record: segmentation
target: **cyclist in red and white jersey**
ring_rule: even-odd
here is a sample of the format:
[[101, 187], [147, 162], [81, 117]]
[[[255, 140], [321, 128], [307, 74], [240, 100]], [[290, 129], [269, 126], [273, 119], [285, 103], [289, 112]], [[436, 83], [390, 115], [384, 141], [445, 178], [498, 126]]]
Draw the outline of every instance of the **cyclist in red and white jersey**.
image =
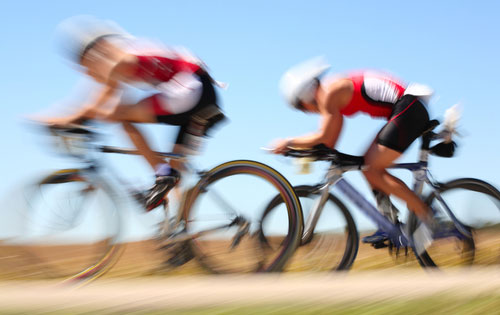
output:
[[[315, 58], [292, 68], [282, 78], [281, 89], [288, 103], [294, 108], [305, 112], [318, 113], [321, 117], [320, 128], [316, 133], [277, 141], [274, 149], [274, 153], [282, 153], [289, 147], [312, 147], [321, 143], [333, 149], [342, 129], [344, 116], [351, 116], [361, 112], [376, 118], [382, 118], [388, 121], [376, 136], [372, 144], [364, 155], [366, 167], [363, 172], [371, 187], [388, 195], [393, 195], [405, 201], [409, 209], [413, 211], [425, 222], [431, 220], [428, 208], [422, 200], [400, 180], [385, 171], [424, 131], [430, 118], [424, 103], [432, 91], [422, 85], [419, 90], [414, 86], [410, 89], [402, 81], [387, 75], [370, 71], [361, 71], [334, 78], [321, 78], [330, 66], [321, 58]], [[375, 243], [386, 239], [385, 232], [379, 231], [363, 241], [370, 243]]]
[[[157, 181], [145, 197], [146, 208], [150, 210], [160, 204], [167, 193], [180, 179], [178, 169], [183, 166], [172, 161], [173, 168], [151, 150], [142, 134], [135, 128], [134, 123], [163, 123], [181, 126], [173, 152], [186, 153], [185, 147], [189, 145], [187, 132], [193, 122], [193, 117], [203, 111], [207, 120], [212, 122], [221, 118], [222, 114], [218, 109], [213, 81], [201, 63], [190, 55], [183, 54], [154, 43], [134, 38], [110, 21], [104, 21], [89, 17], [76, 17], [64, 21], [60, 27], [66, 40], [62, 43], [75, 62], [81, 66], [83, 71], [93, 79], [101, 84], [101, 88], [91, 102], [83, 106], [74, 114], [64, 117], [45, 119], [46, 123], [64, 125], [88, 119], [97, 119], [120, 123], [136, 147], [155, 171]], [[119, 99], [120, 93], [126, 84], [146, 88], [152, 91], [151, 95], [137, 102], [129, 102]]]

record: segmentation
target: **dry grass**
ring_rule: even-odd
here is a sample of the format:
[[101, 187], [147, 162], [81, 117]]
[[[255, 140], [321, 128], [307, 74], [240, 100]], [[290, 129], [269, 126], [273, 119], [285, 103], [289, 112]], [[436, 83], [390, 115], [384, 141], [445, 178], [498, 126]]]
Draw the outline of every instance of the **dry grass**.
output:
[[[35, 279], [55, 277], [59, 277], [80, 271], [91, 262], [99, 259], [98, 250], [104, 244], [92, 244], [92, 246], [12, 246], [0, 245], [0, 279]], [[156, 274], [174, 275], [187, 274], [202, 274], [207, 272], [194, 260], [178, 268], [162, 268], [163, 263], [171, 256], [164, 250], [159, 250], [156, 242], [151, 240], [126, 244], [117, 262], [104, 277], [139, 277]], [[300, 247], [285, 269], [289, 272], [306, 271], [326, 271], [332, 269], [342, 256], [343, 249], [339, 240], [338, 236], [325, 235], [314, 239], [310, 244]], [[387, 248], [375, 250], [370, 245], [360, 244], [357, 257], [352, 267], [352, 271], [365, 270], [372, 270], [392, 268], [421, 268], [411, 252], [411, 249], [406, 257], [403, 249], [398, 255], [394, 252], [390, 255]], [[216, 260], [225, 263], [224, 267], [232, 267], [250, 270], [255, 266], [255, 251], [254, 243], [249, 241], [243, 242], [237, 250], [228, 252], [228, 242], [216, 241], [203, 241], [199, 245], [206, 249], [217, 252]], [[500, 230], [484, 230], [476, 234], [476, 263], [483, 266], [499, 265], [500, 252]], [[457, 247], [455, 243], [448, 243], [432, 249], [432, 253], [442, 262], [452, 265], [457, 263]], [[273, 246], [278, 248], [279, 241], [273, 239]]]

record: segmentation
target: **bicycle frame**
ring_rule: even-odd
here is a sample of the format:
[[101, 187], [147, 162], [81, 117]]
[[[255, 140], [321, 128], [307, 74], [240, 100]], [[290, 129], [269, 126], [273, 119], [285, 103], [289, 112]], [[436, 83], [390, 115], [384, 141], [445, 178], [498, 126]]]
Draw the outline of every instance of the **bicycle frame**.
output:
[[[120, 148], [111, 146], [93, 144], [91, 140], [95, 137], [96, 133], [90, 129], [80, 126], [75, 126], [74, 128], [64, 129], [50, 129], [52, 135], [57, 136], [62, 142], [62, 146], [68, 155], [82, 162], [85, 166], [68, 171], [72, 173], [77, 173], [81, 176], [85, 177], [90, 182], [98, 184], [107, 182], [100, 172], [101, 166], [99, 159], [89, 153], [97, 152], [104, 153], [112, 153], [134, 155], [140, 154], [137, 150]], [[168, 203], [164, 203], [163, 208], [165, 219], [162, 224], [158, 236], [162, 241], [162, 246], [166, 247], [200, 237], [200, 236], [211, 233], [234, 226], [238, 226], [243, 229], [247, 223], [245, 218], [239, 216], [235, 216], [232, 221], [226, 224], [201, 231], [191, 235], [186, 234], [184, 228], [186, 220], [184, 211], [181, 210], [189, 207], [192, 201], [190, 197], [192, 192], [208, 173], [207, 171], [197, 171], [189, 162], [188, 157], [182, 154], [167, 152], [154, 152], [157, 156], [172, 160], [181, 161], [188, 172], [199, 177], [198, 184], [192, 187], [188, 187], [183, 191], [178, 209], [174, 216], [169, 219], [169, 210]], [[132, 187], [125, 180], [121, 179], [117, 172], [114, 172], [112, 168], [107, 168], [111, 173], [113, 178], [124, 187]], [[217, 192], [212, 191], [223, 203], [224, 201]], [[226, 208], [231, 212], [231, 207], [226, 204]], [[133, 189], [133, 195], [137, 192]]]
[[[83, 131], [75, 133], [64, 129], [59, 130], [55, 129], [50, 129], [52, 135], [61, 141], [63, 151], [69, 156], [81, 162], [85, 166], [75, 169], [65, 170], [70, 173], [77, 173], [85, 178], [90, 182], [100, 185], [107, 182], [106, 178], [101, 174], [100, 170], [103, 166], [99, 159], [93, 153], [97, 152], [104, 153], [111, 153], [133, 155], [139, 155], [139, 151], [132, 149], [127, 149], [104, 145], [96, 145], [91, 142], [96, 134], [90, 129], [81, 126], [75, 125], [75, 129], [80, 129]], [[188, 162], [188, 158], [182, 154], [167, 152], [154, 152], [156, 155], [164, 158], [182, 161], [189, 173], [196, 174], [203, 176], [203, 172], [196, 171]], [[172, 226], [170, 221], [166, 220], [165, 221], [162, 231], [166, 233], [179, 226], [182, 220], [182, 214], [179, 210], [175, 222]], [[131, 185], [124, 180], [114, 171], [112, 167], [106, 167], [114, 179], [120, 184], [125, 187], [131, 187]], [[77, 139], [83, 144], [76, 148], [84, 149], [83, 153], [79, 152], [75, 154], [72, 148], [76, 146], [72, 139]], [[164, 207], [165, 216], [168, 218], [168, 208]], [[111, 189], [111, 185], [106, 184], [115, 194], [117, 190]], [[183, 192], [183, 198], [185, 198], [187, 192]]]
[[[304, 231], [303, 240], [307, 241], [311, 238], [324, 206], [327, 200], [330, 189], [336, 187], [370, 219], [376, 224], [378, 228], [386, 232], [393, 243], [398, 247], [413, 246], [411, 239], [402, 231], [398, 225], [393, 223], [374, 206], [343, 177], [343, 173], [356, 170], [363, 170], [365, 166], [334, 166], [330, 167], [325, 177], [325, 182], [319, 185], [320, 196], [313, 206], [305, 224]], [[411, 171], [413, 175], [413, 190], [418, 196], [422, 196], [424, 184], [428, 184], [431, 189], [431, 193], [435, 195], [436, 199], [443, 207], [447, 214], [452, 220], [458, 231], [467, 237], [470, 237], [470, 233], [454, 215], [438, 191], [439, 184], [432, 182], [428, 167], [428, 159], [429, 151], [425, 149], [421, 149], [420, 154], [420, 161], [415, 163], [401, 163], [390, 166], [389, 169], [403, 169]]]
[[[183, 212], [179, 210], [182, 209], [187, 201], [188, 195], [191, 188], [188, 188], [182, 192], [181, 203], [172, 223], [168, 218], [169, 210], [167, 203], [163, 207], [163, 211], [166, 219], [163, 222], [159, 237], [174, 236], [182, 231], [182, 225], [184, 220], [183, 216]], [[202, 177], [204, 173], [203, 171], [197, 171], [188, 161], [188, 159], [185, 155], [171, 152], [154, 152], [156, 155], [173, 160], [182, 161], [184, 166], [189, 173], [198, 175]], [[134, 155], [139, 155], [138, 150], [120, 148], [109, 146], [98, 146], [98, 151], [105, 153], [112, 153]], [[169, 240], [169, 244], [177, 243], [186, 241], [197, 236], [198, 235], [193, 235], [189, 236], [184, 236]], [[120, 179], [116, 174], [115, 178], [119, 179], [122, 185], [124, 181]]]
[[[198, 232], [194, 234], [186, 234], [185, 231], [184, 226], [186, 219], [182, 210], [191, 202], [190, 195], [191, 192], [195, 186], [188, 187], [182, 192], [181, 201], [174, 217], [169, 221], [169, 210], [168, 203], [164, 204], [163, 209], [165, 217], [159, 233], [159, 238], [163, 239], [161, 244], [164, 248], [170, 246], [190, 240], [233, 226], [245, 226], [245, 219], [238, 216], [233, 219], [230, 223], [222, 225]], [[153, 152], [157, 155], [165, 158], [182, 161], [185, 168], [191, 174], [196, 174], [200, 180], [204, 178], [207, 172], [197, 170], [188, 162], [188, 157], [182, 154], [167, 152]], [[98, 146], [97, 150], [104, 153], [112, 153], [138, 155], [139, 154], [137, 150], [119, 148], [108, 146]], [[117, 175], [113, 176], [123, 184], [125, 182]], [[223, 203], [224, 201], [216, 192], [212, 191]], [[97, 162], [96, 160], [92, 160], [95, 166]]]

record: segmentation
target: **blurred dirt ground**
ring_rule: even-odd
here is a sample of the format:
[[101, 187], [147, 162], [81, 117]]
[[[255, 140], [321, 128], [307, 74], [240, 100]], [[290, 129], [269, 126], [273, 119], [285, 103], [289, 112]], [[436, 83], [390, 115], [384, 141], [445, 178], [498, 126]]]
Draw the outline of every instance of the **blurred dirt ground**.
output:
[[[486, 269], [472, 269], [466, 272], [434, 273], [411, 270], [362, 271], [350, 273], [302, 273], [219, 276], [198, 275], [194, 276], [147, 277], [133, 279], [113, 278], [102, 279], [85, 286], [62, 285], [58, 282], [42, 281], [9, 281], [0, 283], [0, 311], [33, 311], [72, 313], [76, 310], [93, 312], [98, 311], [106, 313], [141, 313], [147, 310], [178, 309], [207, 309], [213, 307], [272, 305], [332, 305], [342, 302], [356, 303], [361, 306], [378, 301], [393, 302], [418, 299], [424, 297], [452, 297], [456, 300], [480, 298], [486, 296], [500, 299], [500, 271], [497, 267]], [[492, 313], [499, 311], [492, 309]]]

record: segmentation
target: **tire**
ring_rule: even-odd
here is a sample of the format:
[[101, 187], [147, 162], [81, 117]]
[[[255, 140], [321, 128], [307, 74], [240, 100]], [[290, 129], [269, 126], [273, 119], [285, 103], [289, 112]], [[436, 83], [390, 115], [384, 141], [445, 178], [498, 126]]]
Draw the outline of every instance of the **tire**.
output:
[[[359, 243], [359, 236], [356, 225], [347, 207], [337, 198], [333, 195], [329, 194], [328, 199], [313, 232], [309, 238], [302, 237], [301, 243], [287, 269], [289, 271], [303, 271], [348, 270], [352, 265], [357, 254]], [[320, 197], [317, 187], [313, 186], [304, 185], [293, 187], [300, 200], [306, 219], [311, 210], [314, 200]], [[264, 231], [266, 223], [279, 209], [280, 205], [284, 200], [280, 196], [276, 196], [268, 205], [263, 214], [261, 221], [261, 231]], [[268, 246], [269, 243], [265, 236], [264, 232], [260, 236], [262, 242]]]
[[121, 246], [117, 243], [120, 232], [120, 218], [116, 207], [117, 203], [110, 189], [103, 183], [98, 186], [87, 181], [81, 174], [80, 170], [62, 170], [53, 173], [26, 189], [18, 203], [21, 215], [20, 225], [16, 228], [19, 233], [7, 243], [3, 242], [2, 246], [21, 249], [23, 253], [17, 270], [12, 273], [12, 278], [37, 279], [41, 278], [62, 279], [69, 281], [81, 281], [94, 279], [105, 273], [113, 264], [121, 252]]
[[[299, 201], [288, 181], [279, 173], [267, 165], [258, 162], [246, 160], [237, 160], [222, 164], [205, 173], [192, 190], [183, 210], [183, 216], [185, 221], [187, 234], [194, 237], [189, 243], [192, 252], [203, 267], [213, 273], [232, 273], [269, 272], [282, 270], [300, 242], [300, 238], [302, 234], [302, 213]], [[261, 246], [259, 239], [259, 221], [265, 206], [277, 193], [286, 200], [284, 215], [273, 227], [273, 235], [268, 236], [281, 245], [271, 252]], [[217, 227], [226, 226], [237, 221], [239, 222], [231, 227], [218, 229], [214, 232], [203, 235], [197, 234]]]
[[[434, 209], [444, 225], [448, 226], [448, 235], [437, 237], [424, 252], [417, 257], [422, 266], [442, 269], [464, 267], [475, 265], [483, 266], [498, 265], [500, 261], [500, 192], [493, 186], [481, 180], [470, 178], [455, 179], [445, 184], [440, 184], [437, 190], [456, 218], [467, 232], [460, 232], [450, 217], [443, 211], [444, 207], [437, 199], [434, 193], [430, 194], [423, 200]], [[410, 233], [412, 236], [419, 224], [417, 217], [412, 213], [409, 219], [410, 225]]]

